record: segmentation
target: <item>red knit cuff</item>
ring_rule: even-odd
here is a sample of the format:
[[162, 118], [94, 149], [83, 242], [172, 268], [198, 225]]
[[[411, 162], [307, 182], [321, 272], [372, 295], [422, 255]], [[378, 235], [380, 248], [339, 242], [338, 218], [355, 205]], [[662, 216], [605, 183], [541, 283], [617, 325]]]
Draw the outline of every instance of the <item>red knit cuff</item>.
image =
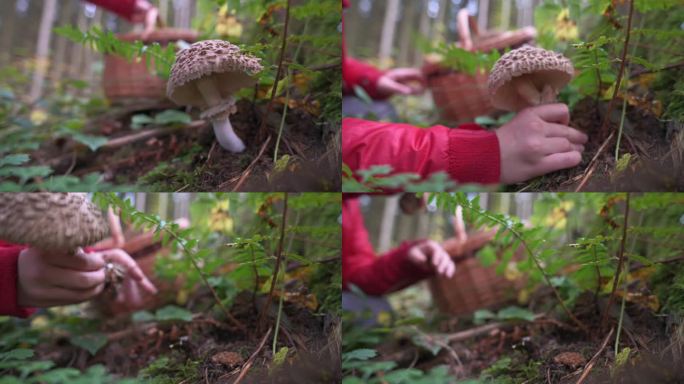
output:
[[17, 302], [17, 285], [18, 274], [17, 267], [19, 254], [23, 248], [19, 246], [9, 246], [0, 248], [0, 315], [7, 315], [21, 317], [27, 317], [35, 312], [35, 308], [20, 307]]
[[388, 95], [381, 94], [377, 89], [377, 84], [380, 78], [384, 75], [385, 71], [380, 70], [371, 65], [351, 58], [347, 58], [343, 67], [344, 93], [349, 94], [353, 94], [353, 90], [354, 86], [359, 86], [365, 90], [372, 99], [377, 100], [387, 99]]
[[460, 183], [494, 184], [499, 182], [500, 178], [500, 151], [498, 139], [495, 133], [481, 129], [477, 130], [473, 129], [475, 124], [469, 124], [463, 128], [454, 129], [449, 132], [449, 139], [448, 158], [449, 156], [448, 172], [453, 179]]

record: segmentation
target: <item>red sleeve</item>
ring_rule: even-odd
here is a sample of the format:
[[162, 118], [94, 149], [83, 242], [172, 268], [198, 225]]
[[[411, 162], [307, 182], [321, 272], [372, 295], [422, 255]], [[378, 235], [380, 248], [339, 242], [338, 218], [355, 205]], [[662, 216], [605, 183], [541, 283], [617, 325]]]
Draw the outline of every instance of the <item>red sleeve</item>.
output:
[[134, 13], [135, 7], [135, 0], [86, 0], [93, 4], [103, 8], [111, 12], [115, 13], [121, 17], [125, 18], [130, 21]]
[[5, 315], [21, 317], [29, 317], [36, 309], [19, 307], [17, 301], [17, 264], [19, 253], [26, 247], [5, 243], [0, 240], [0, 315]]
[[365, 293], [371, 295], [381, 295], [401, 289], [425, 278], [432, 274], [428, 271], [421, 270], [408, 260], [407, 256], [408, 249], [417, 242], [405, 243], [388, 253], [378, 256], [374, 252], [366, 231], [358, 200], [354, 195], [346, 195], [343, 199], [342, 216], [342, 246], [343, 288], [348, 290], [350, 284], [358, 287]]
[[488, 184], [497, 183], [500, 177], [500, 156], [499, 143], [495, 133], [483, 129], [475, 124], [465, 124], [456, 129], [439, 126], [424, 129], [405, 124], [375, 122], [352, 118], [343, 119], [342, 151], [343, 161], [354, 171], [367, 169], [374, 165], [391, 165], [394, 173], [416, 173], [424, 177], [439, 171], [446, 171], [455, 182]]

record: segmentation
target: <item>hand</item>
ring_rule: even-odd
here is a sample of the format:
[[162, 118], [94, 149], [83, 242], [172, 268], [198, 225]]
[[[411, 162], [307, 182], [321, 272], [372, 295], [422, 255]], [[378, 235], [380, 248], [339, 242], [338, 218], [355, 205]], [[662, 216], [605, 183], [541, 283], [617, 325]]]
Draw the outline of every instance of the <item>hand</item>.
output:
[[148, 36], [155, 28], [155, 26], [159, 13], [158, 9], [151, 4], [148, 0], [135, 0], [134, 12], [132, 17], [132, 21], [136, 23], [144, 23], [145, 27], [142, 36], [144, 38]]
[[127, 253], [120, 249], [109, 249], [104, 251], [98, 252], [105, 261], [115, 263], [127, 270], [117, 296], [114, 299], [115, 302], [125, 307], [129, 310], [134, 310], [144, 307], [146, 296], [157, 293], [156, 287], [149, 281], [133, 258]]
[[408, 259], [418, 266], [433, 270], [438, 275], [449, 278], [453, 277], [455, 270], [455, 265], [446, 251], [436, 241], [428, 240], [410, 248], [408, 252]]
[[501, 182], [505, 184], [520, 182], [551, 172], [576, 166], [581, 162], [581, 154], [588, 139], [585, 134], [568, 126], [569, 120], [569, 114], [568, 107], [563, 104], [547, 104], [522, 110], [513, 120], [496, 130], [501, 152]]
[[378, 80], [377, 87], [378, 91], [388, 96], [395, 94], [408, 95], [413, 95], [422, 93], [425, 89], [426, 81], [420, 69], [414, 68], [397, 68], [386, 71], [385, 74]]
[[105, 282], [105, 275], [104, 271], [105, 261], [101, 255], [79, 252], [75, 255], [67, 254], [48, 254], [34, 248], [27, 248], [20, 253], [18, 260], [17, 302], [20, 307], [44, 307], [73, 304], [88, 300], [101, 293]]

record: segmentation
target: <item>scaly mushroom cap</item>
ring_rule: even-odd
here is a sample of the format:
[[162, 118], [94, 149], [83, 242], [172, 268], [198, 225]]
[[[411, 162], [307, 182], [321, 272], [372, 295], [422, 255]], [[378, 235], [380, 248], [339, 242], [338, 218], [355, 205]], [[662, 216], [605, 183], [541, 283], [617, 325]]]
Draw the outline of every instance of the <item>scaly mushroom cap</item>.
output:
[[37, 192], [35, 193], [0, 193], [0, 239], [17, 244], [27, 244], [43, 250], [54, 252], [72, 252], [79, 247], [90, 245], [104, 238], [108, 232], [108, 227], [99, 208], [89, 201], [85, 193], [57, 193]]
[[571, 80], [574, 73], [572, 62], [562, 54], [526, 45], [503, 55], [495, 64], [488, 77], [488, 86], [493, 105], [498, 108], [506, 110], [516, 110], [515, 105], [520, 101], [514, 83], [524, 77], [526, 81], [530, 81], [539, 92], [543, 91], [545, 85], [549, 85], [557, 92], [565, 86]]
[[213, 82], [217, 86], [222, 97], [226, 98], [233, 94], [240, 89], [252, 85], [255, 81], [251, 76], [263, 70], [260, 59], [241, 52], [237, 46], [223, 40], [208, 40], [198, 42], [179, 52], [172, 67], [170, 77], [167, 84], [167, 96], [177, 104], [206, 108], [206, 104], [198, 89], [194, 86], [193, 81], [209, 75], [214, 76]]

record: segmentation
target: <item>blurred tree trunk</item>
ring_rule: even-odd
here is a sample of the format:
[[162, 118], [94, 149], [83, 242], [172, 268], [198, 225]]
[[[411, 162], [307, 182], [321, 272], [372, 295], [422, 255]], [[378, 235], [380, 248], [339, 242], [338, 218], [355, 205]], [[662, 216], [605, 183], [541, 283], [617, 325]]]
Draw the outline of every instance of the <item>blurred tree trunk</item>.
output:
[[379, 51], [379, 57], [382, 67], [386, 66], [390, 64], [392, 56], [392, 51], [400, 3], [399, 0], [387, 0], [387, 7], [386, 7], [381, 37]]
[[401, 21], [400, 44], [399, 50], [398, 63], [399, 66], [410, 66], [412, 65], [410, 56], [411, 50], [416, 48], [412, 43], [416, 16], [418, 8], [415, 1], [409, 1], [403, 4], [404, 8], [403, 17]]
[[29, 92], [29, 102], [32, 103], [36, 101], [42, 96], [45, 77], [49, 64], [48, 54], [49, 54], [50, 41], [52, 33], [52, 27], [54, 22], [57, 4], [56, 0], [45, 0], [42, 12], [41, 22], [39, 29], [35, 60], [35, 69], [33, 74], [31, 88]]
[[14, 29], [16, 17], [16, 1], [7, 0], [9, 1], [3, 1], [2, 6], [2, 26], [0, 29], [0, 66], [5, 66], [11, 58], [13, 43]]
[[159, 16], [165, 25], [168, 24], [169, 16], [169, 0], [160, 0], [159, 3]]
[[[64, 37], [56, 36], [56, 45], [55, 54], [52, 63], [52, 70], [51, 77], [54, 81], [58, 81], [61, 79], [63, 70], [65, 66], [66, 54], [68, 44], [68, 40]], [[58, 23], [59, 26], [71, 25], [71, 19], [77, 2], [73, 1], [68, 1], [61, 4], [61, 10]]]
[[511, 10], [511, 1], [503, 1], [502, 3], [501, 20], [501, 27], [503, 30], [507, 30], [510, 28]]
[[[82, 60], [84, 51], [83, 45], [79, 44], [72, 44], [71, 60], [70, 64], [69, 73], [70, 77], [76, 78], [80, 78], [81, 72], [80, 74]], [[87, 27], [87, 20], [84, 9], [84, 6], [79, 4], [77, 8], [78, 12], [77, 24], [76, 26], [80, 31], [85, 31]]]
[[[92, 96], [100, 86], [99, 84], [93, 85], [93, 82], [95, 78], [95, 72], [93, 68], [93, 64], [101, 55], [92, 47], [87, 47], [84, 53], [84, 60], [82, 73], [85, 73], [84, 80], [90, 84], [86, 91]], [[102, 28], [102, 19], [103, 13], [100, 7], [98, 7], [94, 16], [89, 25], [88, 29], [91, 29], [96, 26]]]
[[382, 219], [380, 226], [378, 244], [378, 252], [380, 253], [388, 251], [392, 243], [392, 238], [397, 211], [398, 206], [399, 196], [393, 196], [386, 198], [382, 215]]
[[135, 193], [135, 209], [142, 212], [145, 212], [146, 208], [146, 201], [147, 193]]
[[489, 0], [479, 0], [478, 15], [478, 26], [480, 31], [484, 31], [488, 29], [489, 4], [490, 4]]
[[[429, 39], [430, 27], [430, 21], [427, 10], [427, 5], [426, 1], [421, 1], [419, 8], [420, 12], [419, 33], [420, 35]], [[422, 53], [416, 50], [414, 58], [414, 65], [420, 66], [423, 62], [423, 57]]]

